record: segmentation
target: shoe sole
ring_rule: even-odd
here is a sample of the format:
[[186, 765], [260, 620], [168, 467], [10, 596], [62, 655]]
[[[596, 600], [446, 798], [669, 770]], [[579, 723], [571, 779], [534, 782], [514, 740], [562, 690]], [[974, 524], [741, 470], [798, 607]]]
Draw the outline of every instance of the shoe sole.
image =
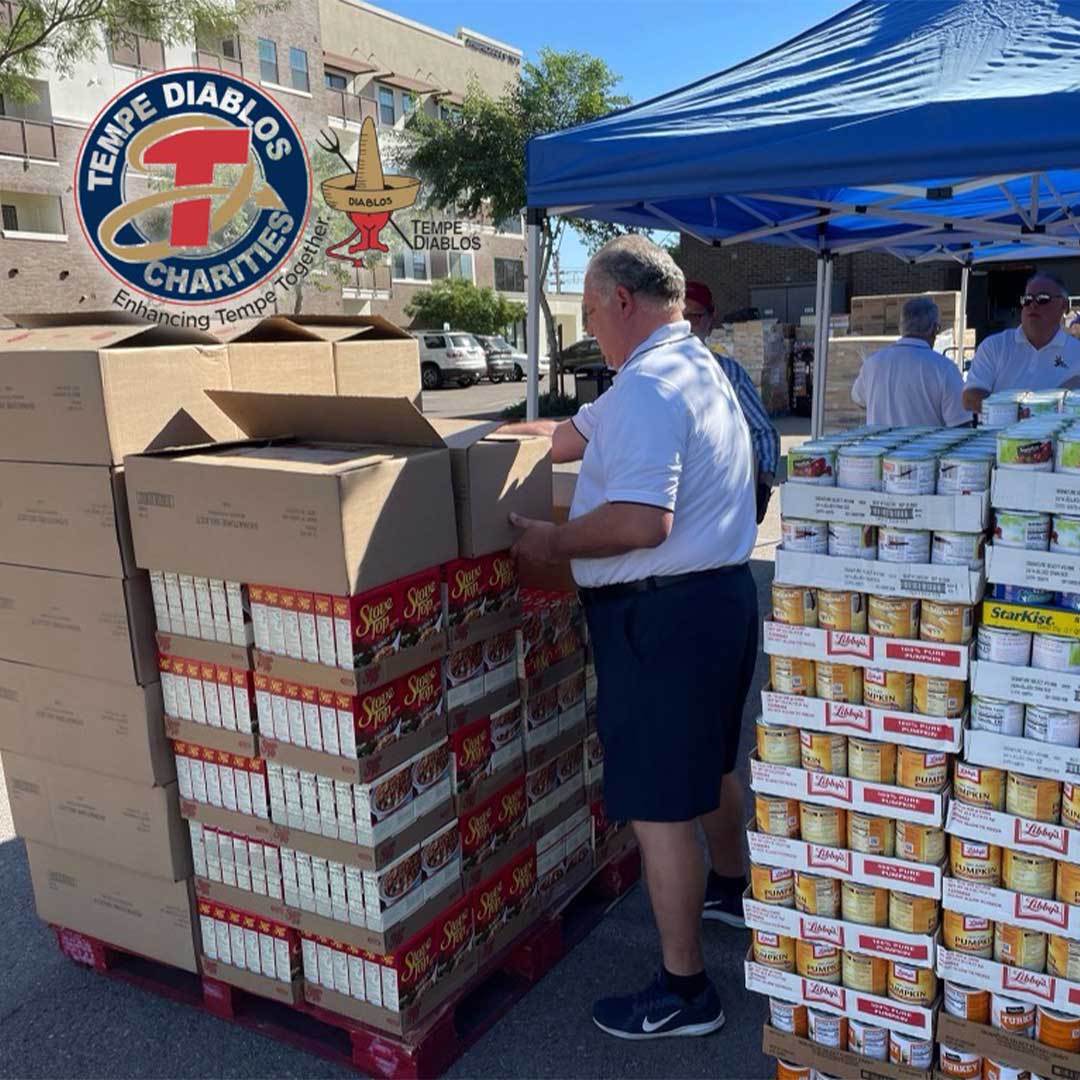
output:
[[653, 1033], [640, 1032], [636, 1033], [627, 1032], [611, 1028], [601, 1023], [594, 1018], [594, 1024], [601, 1030], [608, 1034], [621, 1039], [632, 1041], [640, 1041], [671, 1037], [692, 1037], [703, 1036], [714, 1033], [724, 1026], [726, 1018], [722, 1011], [716, 1019], [705, 1023], [689, 1025], [666, 1031], [660, 1031]]
[[702, 914], [703, 920], [719, 922], [731, 927], [739, 929], [746, 929], [746, 924], [742, 916], [732, 915], [720, 910], [713, 910], [705, 909]]

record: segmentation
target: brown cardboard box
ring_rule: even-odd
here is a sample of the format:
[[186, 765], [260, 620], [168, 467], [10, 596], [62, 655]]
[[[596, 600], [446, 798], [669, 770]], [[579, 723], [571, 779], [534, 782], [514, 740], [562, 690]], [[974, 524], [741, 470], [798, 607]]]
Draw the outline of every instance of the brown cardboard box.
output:
[[420, 372], [417, 340], [380, 316], [318, 316], [292, 315], [234, 324], [217, 336], [228, 343], [232, 384], [234, 390], [362, 396], [406, 397], [420, 407]]
[[941, 1012], [938, 1022], [938, 1041], [954, 1049], [978, 1055], [1020, 1071], [1043, 1077], [1075, 1078], [1080, 1075], [1080, 1055], [1056, 1048], [1032, 1039], [984, 1024], [978, 1024]]
[[[335, 595], [352, 595], [451, 560], [457, 553], [449, 454], [435, 430], [406, 399], [229, 393], [211, 395], [253, 441], [132, 456], [125, 463], [137, 563], [230, 580], [265, 582]], [[277, 438], [291, 434], [304, 441]]]
[[80, 315], [11, 316], [20, 328], [0, 330], [0, 412], [0, 459], [98, 465], [119, 464], [125, 455], [157, 445], [234, 437], [235, 428], [205, 395], [205, 388], [227, 389], [231, 386], [226, 349], [208, 334], [141, 323], [120, 323], [90, 312]]
[[176, 882], [137, 873], [86, 856], [35, 842], [26, 843], [37, 913], [42, 920], [81, 932], [127, 950], [196, 973], [196, 932], [188, 881]]
[[[519, 580], [522, 587], [551, 591], [576, 593], [578, 587], [574, 581], [569, 561], [555, 566], [544, 566], [525, 560], [519, 560], [518, 568]], [[578, 473], [557, 470], [552, 473], [552, 510], [544, 516], [557, 523], [564, 523], [568, 520], [570, 507], [572, 503]]]
[[185, 828], [179, 814], [178, 795], [175, 782], [164, 787], [150, 787], [115, 778], [104, 783], [100, 774], [58, 765], [4, 751], [3, 764], [14, 827], [19, 836], [157, 877], [178, 880], [192, 876], [191, 856]]
[[144, 573], [125, 579], [99, 577], [0, 564], [0, 658], [123, 683], [147, 685], [158, 681], [154, 629], [154, 612], [148, 576]]
[[823, 1074], [847, 1080], [862, 1080], [870, 1076], [884, 1080], [929, 1080], [931, 1073], [909, 1066], [875, 1060], [850, 1052], [845, 1048], [828, 1047], [790, 1033], [784, 1033], [765, 1023], [762, 1049], [765, 1054], [798, 1065], [809, 1066]]
[[0, 553], [5, 562], [43, 568], [112, 577], [130, 576], [136, 572], [122, 469], [9, 461], [0, 463]]
[[536, 520], [549, 520], [553, 503], [552, 490], [551, 441], [545, 438], [500, 435], [498, 423], [453, 419], [437, 419], [430, 422], [450, 450], [460, 555], [473, 558], [510, 548], [521, 533], [508, 521], [511, 511]]
[[128, 685], [60, 673], [29, 665], [0, 661], [0, 749], [147, 785], [166, 784], [175, 778], [174, 760], [163, 726], [160, 684]]

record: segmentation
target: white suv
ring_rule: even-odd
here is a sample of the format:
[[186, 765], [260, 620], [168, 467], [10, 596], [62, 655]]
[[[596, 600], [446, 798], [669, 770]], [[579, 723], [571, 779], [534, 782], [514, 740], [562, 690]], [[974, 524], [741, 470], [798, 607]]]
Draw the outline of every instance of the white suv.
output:
[[411, 331], [419, 345], [422, 385], [425, 390], [435, 390], [449, 382], [455, 382], [464, 387], [475, 385], [487, 372], [486, 356], [483, 348], [471, 334], [454, 331], [428, 331]]

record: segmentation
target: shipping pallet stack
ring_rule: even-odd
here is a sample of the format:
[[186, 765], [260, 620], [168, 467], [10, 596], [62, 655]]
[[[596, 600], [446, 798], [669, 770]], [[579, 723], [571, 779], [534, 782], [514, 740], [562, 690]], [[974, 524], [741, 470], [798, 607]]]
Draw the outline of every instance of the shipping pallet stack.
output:
[[[998, 465], [993, 480], [994, 535], [986, 563], [991, 595], [984, 603], [972, 683], [972, 707], [962, 763], [957, 763], [948, 821], [951, 876], [944, 881], [946, 935], [938, 954], [938, 974], [945, 982], [945, 1006], [939, 1029], [941, 1071], [954, 1076], [1075, 1075], [1080, 1069], [1080, 852], [1080, 713], [1080, 618], [1076, 614], [1080, 589], [1080, 545], [1077, 540], [1080, 481], [1068, 447], [1076, 440], [1073, 416], [1061, 415], [1064, 393], [1022, 395], [1021, 410], [1054, 409], [999, 432]], [[993, 422], [1016, 420], [1017, 402], [995, 402], [985, 411]]]
[[[789, 457], [789, 481], [781, 490], [783, 545], [777, 553], [772, 618], [764, 624], [764, 642], [770, 658], [771, 686], [763, 694], [757, 751], [750, 765], [757, 815], [748, 832], [753, 878], [744, 913], [755, 937], [746, 965], [746, 986], [771, 998], [763, 1049], [778, 1059], [778, 1075], [787, 1080], [819, 1075], [857, 1078], [871, 1071], [900, 1080], [930, 1076], [939, 1002], [935, 973], [943, 867], [950, 756], [961, 749], [974, 606], [983, 592], [982, 558], [992, 457], [975, 435], [924, 430], [858, 432], [801, 448]], [[982, 480], [955, 472], [952, 459], [962, 440]]]

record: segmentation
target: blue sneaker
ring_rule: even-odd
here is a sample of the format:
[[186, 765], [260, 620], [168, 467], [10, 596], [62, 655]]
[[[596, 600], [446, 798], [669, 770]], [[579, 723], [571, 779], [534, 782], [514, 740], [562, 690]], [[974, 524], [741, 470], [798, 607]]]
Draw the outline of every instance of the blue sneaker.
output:
[[632, 995], [601, 999], [593, 1007], [593, 1022], [602, 1030], [616, 1037], [631, 1040], [643, 1040], [679, 1036], [702, 1036], [718, 1031], [726, 1021], [716, 990], [711, 982], [697, 998], [690, 1002], [667, 990], [661, 973], [644, 990]]
[[746, 929], [743, 913], [743, 892], [747, 883], [743, 882], [742, 888], [732, 889], [710, 873], [707, 883], [702, 915], [705, 921], [717, 921], [729, 926], [741, 929]]

